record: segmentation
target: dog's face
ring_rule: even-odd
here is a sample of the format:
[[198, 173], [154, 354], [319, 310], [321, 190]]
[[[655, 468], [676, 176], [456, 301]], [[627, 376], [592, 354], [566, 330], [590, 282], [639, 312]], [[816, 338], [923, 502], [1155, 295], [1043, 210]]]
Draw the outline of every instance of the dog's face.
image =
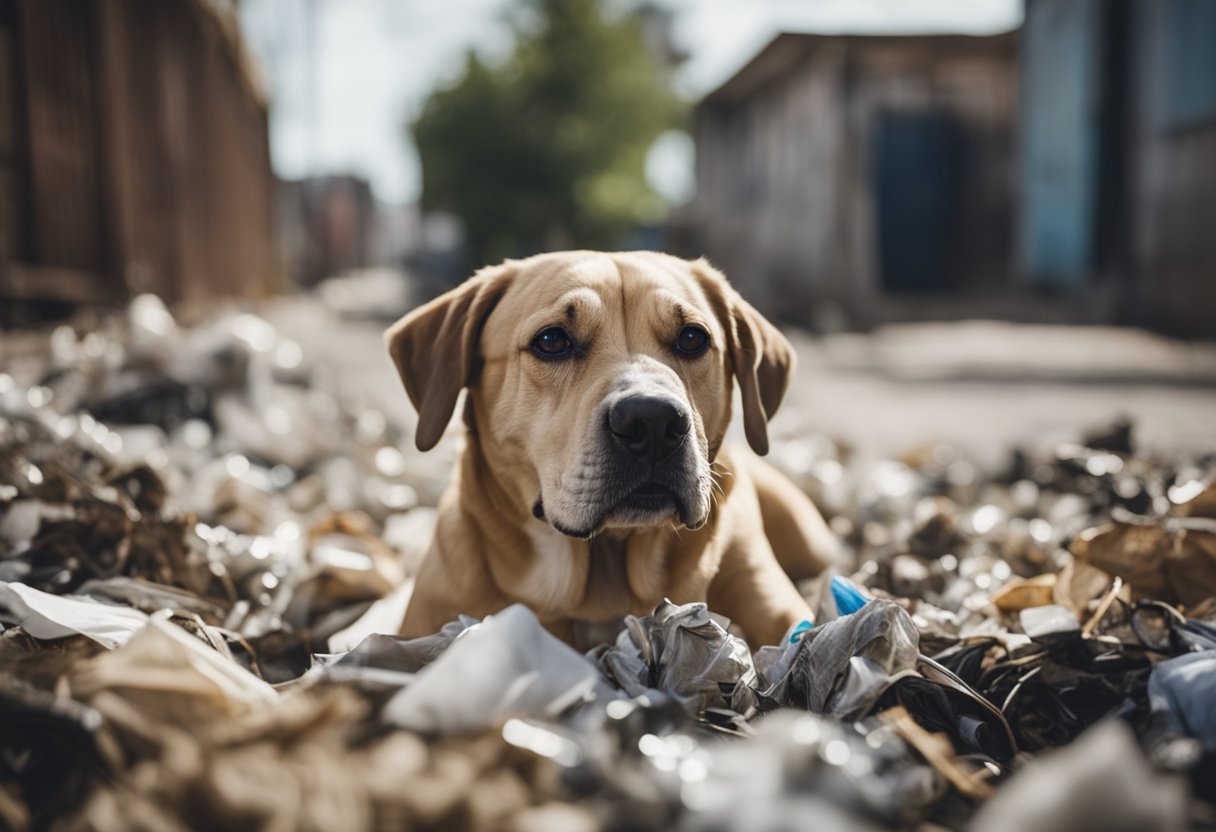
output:
[[606, 528], [641, 527], [676, 521], [695, 529], [708, 519], [714, 482], [710, 467], [731, 418], [732, 376], [740, 380], [748, 440], [759, 453], [767, 451], [766, 421], [782, 399], [793, 357], [787, 341], [736, 294], [709, 265], [646, 252], [623, 254], [569, 252], [513, 261], [482, 271], [458, 288], [406, 316], [388, 332], [387, 343], [420, 416], [416, 441], [423, 451], [435, 445], [450, 418], [461, 386], [469, 386], [470, 428], [476, 432], [478, 447], [503, 490], [527, 499], [534, 514], [565, 534], [585, 539]]

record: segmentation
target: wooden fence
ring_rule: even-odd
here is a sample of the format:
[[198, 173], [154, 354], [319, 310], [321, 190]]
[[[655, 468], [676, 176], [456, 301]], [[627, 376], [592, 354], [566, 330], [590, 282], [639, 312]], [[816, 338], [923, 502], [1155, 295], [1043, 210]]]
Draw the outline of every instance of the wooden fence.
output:
[[269, 161], [266, 103], [241, 47], [232, 4], [223, 0], [0, 0], [0, 301], [41, 300], [107, 304], [120, 302], [134, 292], [153, 291], [171, 300], [189, 302], [217, 295], [257, 295], [269, 292], [276, 275], [273, 230], [275, 182]]

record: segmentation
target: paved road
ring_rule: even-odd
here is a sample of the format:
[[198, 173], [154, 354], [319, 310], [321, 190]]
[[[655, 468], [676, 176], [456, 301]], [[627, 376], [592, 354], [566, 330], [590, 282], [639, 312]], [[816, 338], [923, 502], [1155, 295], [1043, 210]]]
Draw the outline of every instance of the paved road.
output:
[[773, 430], [784, 437], [812, 431], [848, 441], [866, 455], [896, 455], [924, 441], [943, 440], [960, 446], [984, 461], [997, 462], [1012, 444], [1043, 444], [1077, 438], [1080, 431], [1122, 415], [1133, 419], [1136, 439], [1149, 449], [1216, 452], [1216, 345], [1173, 341], [1135, 329], [1019, 325], [991, 322], [891, 326], [868, 335], [839, 335], [817, 338], [793, 334], [801, 361], [786, 407], [779, 413]]

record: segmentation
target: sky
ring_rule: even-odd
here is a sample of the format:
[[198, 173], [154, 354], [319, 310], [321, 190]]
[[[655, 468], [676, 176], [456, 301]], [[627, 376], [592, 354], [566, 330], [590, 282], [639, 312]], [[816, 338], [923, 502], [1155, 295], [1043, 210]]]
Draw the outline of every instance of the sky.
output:
[[[240, 20], [271, 97], [271, 154], [277, 173], [287, 179], [330, 173], [353, 173], [368, 178], [378, 199], [393, 205], [416, 201], [421, 189], [420, 166], [406, 129], [432, 89], [455, 79], [470, 48], [491, 59], [509, 54], [513, 38], [506, 18], [515, 0], [243, 0]], [[1022, 0], [658, 0], [674, 14], [674, 40], [689, 57], [676, 73], [677, 90], [692, 102], [727, 79], [780, 31], [835, 33], [1000, 32], [1020, 25]], [[647, 175], [654, 189], [674, 203], [686, 200], [692, 191], [693, 145], [686, 135], [669, 134], [659, 140], [647, 163]]]

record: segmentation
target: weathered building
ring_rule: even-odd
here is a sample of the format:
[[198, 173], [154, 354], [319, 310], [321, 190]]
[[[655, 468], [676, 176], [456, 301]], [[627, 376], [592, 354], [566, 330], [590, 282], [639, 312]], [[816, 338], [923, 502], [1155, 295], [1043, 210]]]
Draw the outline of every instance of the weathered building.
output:
[[1021, 197], [1018, 212], [1018, 269], [1030, 283], [1052, 286], [1062, 297], [1103, 299], [1109, 318], [1191, 335], [1216, 337], [1216, 4], [1207, 0], [1027, 0], [1022, 42]]
[[1014, 120], [1017, 109], [1016, 36], [840, 36], [783, 34], [697, 106], [694, 117], [698, 189], [687, 219], [693, 230], [692, 245], [707, 254], [765, 310], [790, 320], [809, 322], [826, 305], [844, 309], [853, 320], [870, 321], [883, 300], [951, 290], [982, 291], [1009, 281], [1014, 177]]
[[311, 286], [326, 278], [373, 265], [373, 239], [377, 217], [377, 207], [369, 184], [365, 179], [352, 175], [329, 175], [282, 183], [280, 195], [279, 224], [286, 268], [290, 276], [298, 285]]
[[114, 303], [137, 291], [153, 291], [175, 301], [221, 294], [254, 294], [267, 291], [276, 271], [273, 229], [274, 178], [270, 166], [265, 101], [243, 52], [231, 0], [0, 0], [0, 302], [7, 316], [19, 302]]

